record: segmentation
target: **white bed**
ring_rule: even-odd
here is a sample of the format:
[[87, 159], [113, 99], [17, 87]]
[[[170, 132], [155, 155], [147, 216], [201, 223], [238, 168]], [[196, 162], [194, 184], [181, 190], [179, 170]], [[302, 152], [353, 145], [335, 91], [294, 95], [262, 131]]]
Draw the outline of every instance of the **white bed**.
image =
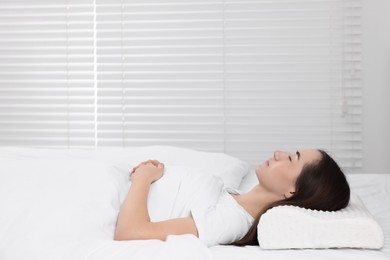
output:
[[[72, 241], [67, 241], [68, 245], [63, 245], [56, 242], [57, 237], [40, 241], [41, 237], [33, 237], [17, 238], [8, 236], [12, 241], [0, 241], [0, 260], [35, 259], [80, 259], [95, 260], [111, 259], [115, 260], [124, 259], [203, 259], [227, 260], [232, 259], [245, 259], [249, 260], [256, 259], [331, 259], [390, 259], [390, 173], [388, 174], [351, 174], [347, 176], [352, 189], [362, 200], [370, 212], [379, 223], [384, 232], [384, 247], [380, 250], [354, 249], [263, 250], [258, 246], [237, 247], [233, 246], [216, 246], [208, 248], [201, 244], [197, 238], [191, 235], [179, 236], [170, 236], [166, 242], [158, 241], [113, 241], [109, 239], [101, 240], [85, 239], [78, 242]], [[23, 159], [32, 161], [44, 158], [51, 160], [67, 158], [76, 158], [80, 160], [84, 159], [110, 162], [125, 169], [146, 157], [154, 157], [146, 159], [160, 159], [165, 162], [170, 160], [166, 153], [133, 153], [135, 150], [128, 150], [109, 149], [97, 151], [79, 150], [33, 150], [28, 148], [6, 147], [0, 147], [0, 162], [4, 163], [8, 160], [18, 160], [14, 162], [23, 163]], [[253, 169], [242, 181], [239, 188], [244, 191], [250, 189], [256, 181]], [[206, 163], [201, 156], [196, 158], [188, 156], [180, 159], [193, 163]], [[120, 175], [118, 180], [125, 180]], [[212, 161], [219, 160], [216, 156]], [[0, 222], [0, 237], [2, 231]]]

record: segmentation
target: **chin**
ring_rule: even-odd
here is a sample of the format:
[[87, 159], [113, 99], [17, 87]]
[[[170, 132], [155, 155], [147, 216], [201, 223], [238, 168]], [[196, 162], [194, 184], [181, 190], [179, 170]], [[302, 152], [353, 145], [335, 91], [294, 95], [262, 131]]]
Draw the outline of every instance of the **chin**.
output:
[[255, 172], [257, 177], [260, 183], [261, 179], [262, 171], [263, 170], [261, 165], [256, 165], [255, 168]]

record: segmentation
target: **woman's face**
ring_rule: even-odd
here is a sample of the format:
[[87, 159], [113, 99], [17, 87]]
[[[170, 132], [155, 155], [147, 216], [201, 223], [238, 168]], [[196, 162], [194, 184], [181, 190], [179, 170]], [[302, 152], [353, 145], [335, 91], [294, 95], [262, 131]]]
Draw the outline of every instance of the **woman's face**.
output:
[[275, 194], [288, 197], [292, 195], [290, 192], [295, 192], [295, 182], [305, 164], [314, 162], [321, 158], [321, 153], [317, 150], [301, 150], [294, 153], [288, 153], [290, 152], [276, 150], [271, 158], [261, 164], [256, 166], [256, 174], [260, 183], [260, 185]]

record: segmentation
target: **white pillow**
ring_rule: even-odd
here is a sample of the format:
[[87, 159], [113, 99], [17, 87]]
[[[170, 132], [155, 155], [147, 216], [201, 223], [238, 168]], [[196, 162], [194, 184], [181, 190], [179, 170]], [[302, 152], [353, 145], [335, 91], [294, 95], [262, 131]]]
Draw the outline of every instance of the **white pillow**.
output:
[[24, 158], [61, 159], [65, 158], [98, 160], [102, 162], [110, 162], [123, 172], [129, 172], [133, 166], [138, 164], [142, 161], [150, 159], [156, 159], [166, 164], [186, 166], [213, 174], [221, 178], [226, 186], [232, 188], [238, 188], [244, 176], [248, 174], [250, 170], [250, 165], [244, 161], [224, 153], [197, 151], [199, 150], [163, 145], [157, 145], [153, 146], [127, 147], [103, 147], [96, 150], [86, 149], [48, 149], [20, 147], [0, 147], [0, 158]]
[[382, 229], [369, 212], [357, 195], [352, 193], [349, 205], [345, 208], [335, 212], [311, 210], [293, 206], [278, 206], [267, 211], [260, 219], [258, 226], [258, 241], [262, 249], [289, 249], [294, 248], [298, 249], [307, 248], [362, 248], [379, 249], [383, 247], [384, 237]]
[[[52, 246], [57, 247], [75, 246], [77, 242], [91, 240], [112, 240], [121, 203], [126, 195], [129, 186], [128, 177], [110, 165], [96, 161], [64, 159], [58, 160], [41, 160], [37, 159], [11, 160], [0, 159], [0, 166], [0, 252], [11, 252], [16, 255], [21, 250], [30, 250], [34, 251]], [[67, 248], [62, 252], [73, 252]], [[8, 259], [16, 259], [15, 255]]]
[[156, 149], [155, 157], [162, 162], [194, 168], [214, 175], [219, 177], [223, 180], [225, 187], [238, 188], [242, 180], [250, 171], [250, 166], [248, 163], [237, 158], [224, 153], [200, 151], [186, 148], [182, 148], [171, 146], [154, 146], [149, 149]]

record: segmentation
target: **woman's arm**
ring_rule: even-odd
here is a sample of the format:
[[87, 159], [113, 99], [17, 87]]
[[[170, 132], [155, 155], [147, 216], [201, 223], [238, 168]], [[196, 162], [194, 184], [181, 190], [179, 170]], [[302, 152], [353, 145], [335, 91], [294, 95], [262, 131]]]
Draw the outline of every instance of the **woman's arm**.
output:
[[122, 206], [120, 211], [114, 238], [116, 240], [156, 239], [165, 240], [168, 235], [173, 234], [193, 234], [198, 236], [197, 228], [192, 217], [171, 219], [166, 221], [156, 222], [151, 222], [147, 207], [147, 199], [150, 187], [152, 183], [162, 177], [164, 169], [164, 165], [156, 161], [153, 163], [148, 161], [148, 163], [138, 166], [132, 176], [132, 182], [127, 196]]

